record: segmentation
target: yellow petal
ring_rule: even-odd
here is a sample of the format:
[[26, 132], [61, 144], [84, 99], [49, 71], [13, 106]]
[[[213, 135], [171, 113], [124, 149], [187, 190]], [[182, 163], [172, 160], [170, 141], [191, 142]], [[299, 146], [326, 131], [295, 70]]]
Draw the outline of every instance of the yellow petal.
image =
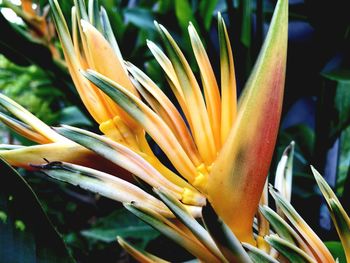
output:
[[50, 143], [51, 141], [47, 139], [47, 138], [36, 132], [32, 130], [29, 126], [2, 113], [0, 113], [0, 120], [6, 125], [22, 136], [32, 141], [42, 144], [46, 143]]
[[[219, 91], [215, 75], [210, 62], [208, 56], [202, 43], [197, 32], [191, 22], [188, 29], [192, 46], [196, 59], [201, 75], [206, 104], [207, 110], [213, 133], [215, 142], [217, 149], [221, 148], [220, 132], [221, 130], [220, 123], [221, 125], [221, 104]], [[228, 94], [222, 94], [226, 96]], [[230, 107], [229, 109], [233, 111]]]
[[139, 86], [136, 82], [136, 87], [145, 99], [151, 106], [156, 113], [162, 118], [173, 132], [181, 144], [195, 166], [199, 166], [202, 162], [195, 144], [191, 135], [182, 117], [174, 105], [169, 99], [155, 83], [144, 73], [139, 69], [130, 63], [128, 63], [128, 69], [131, 73], [136, 79], [139, 83]]
[[[121, 85], [129, 91], [136, 96], [138, 96], [137, 92], [133, 86], [127, 74], [126, 68], [124, 67], [123, 62], [119, 60], [114, 51], [108, 42], [99, 31], [86, 21], [81, 20], [82, 29], [86, 40], [87, 49], [89, 53], [89, 68], [93, 69], [105, 76], [111, 79]], [[102, 93], [102, 96], [106, 103], [106, 107], [110, 112], [112, 116], [119, 115], [131, 128], [135, 128], [139, 127], [132, 118], [131, 118], [107, 96]]]
[[164, 187], [176, 195], [180, 200], [182, 195], [183, 189], [180, 187], [174, 184], [165, 178], [152, 166], [138, 154], [122, 144], [119, 144], [105, 137], [77, 128], [66, 126], [64, 126], [57, 131], [61, 134], [73, 141], [93, 151], [128, 171], [147, 183], [153, 187]]
[[218, 15], [218, 28], [220, 47], [220, 58], [221, 80], [221, 133], [221, 143], [224, 144], [236, 118], [237, 110], [236, 99], [236, 84], [235, 73], [232, 50], [227, 30], [223, 19], [220, 13]]
[[141, 263], [167, 263], [168, 261], [163, 260], [151, 254], [144, 251], [141, 252], [141, 251], [137, 249], [132, 246], [127, 242], [120, 237], [118, 235], [117, 240], [121, 247], [125, 250], [136, 260]]
[[117, 102], [119, 106], [123, 108], [127, 112], [141, 125], [142, 125], [147, 132], [161, 148], [178, 171], [183, 176], [190, 182], [194, 180], [197, 174], [196, 168], [171, 130], [163, 120], [142, 101], [117, 83], [114, 82], [98, 73], [91, 70], [83, 73], [85, 77], [86, 77]]
[[161, 25], [156, 24], [162, 37], [165, 46], [177, 76], [184, 95], [185, 100], [188, 108], [192, 126], [192, 130], [191, 130], [199, 152], [206, 165], [210, 166], [216, 157], [217, 151], [214, 140], [213, 134], [205, 104], [200, 88], [190, 67], [179, 47], [166, 29]]
[[[49, 0], [53, 16], [57, 31], [68, 68], [76, 88], [84, 104], [89, 112], [98, 123], [101, 123], [113, 117], [106, 109], [103, 101], [100, 96], [99, 91], [87, 80], [80, 74], [79, 70], [84, 68], [82, 65], [80, 60], [81, 58], [80, 52], [76, 54], [68, 28], [68, 27], [58, 3], [57, 0]], [[76, 39], [77, 38], [76, 33], [73, 32]], [[74, 22], [73, 24], [73, 30], [74, 28]], [[74, 10], [73, 13], [74, 16]]]
[[172, 64], [168, 57], [164, 54], [164, 53], [156, 44], [151, 41], [147, 40], [147, 44], [151, 52], [155, 58], [166, 74], [166, 78], [169, 84], [171, 89], [175, 96], [191, 128], [192, 131], [194, 129], [192, 124], [191, 121], [189, 110], [185, 101], [184, 95], [179, 82]]
[[286, 199], [270, 186], [270, 193], [275, 200], [277, 205], [288, 219], [289, 221], [294, 227], [296, 231], [305, 241], [308, 245], [314, 256], [317, 260], [319, 262], [331, 263], [335, 262], [330, 252], [326, 246], [322, 241], [306, 222], [303, 219]]
[[99, 129], [108, 137], [115, 141], [123, 144], [136, 151], [140, 150], [139, 149], [138, 143], [136, 139], [136, 134], [138, 134], [138, 132], [129, 128], [124, 122], [120, 116], [117, 116], [112, 119], [107, 121], [100, 124]]
[[67, 141], [67, 139], [63, 137], [54, 131], [47, 125], [20, 105], [13, 100], [9, 98], [2, 94], [0, 94], [0, 105], [20, 120], [31, 127], [34, 131], [43, 136], [49, 141], [53, 142], [62, 141]]

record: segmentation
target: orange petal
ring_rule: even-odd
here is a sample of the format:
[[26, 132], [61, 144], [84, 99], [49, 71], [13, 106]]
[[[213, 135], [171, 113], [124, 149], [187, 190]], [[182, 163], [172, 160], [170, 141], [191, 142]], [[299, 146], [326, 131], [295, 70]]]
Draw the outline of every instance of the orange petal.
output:
[[237, 119], [217, 159], [213, 165], [207, 186], [208, 197], [215, 210], [241, 241], [254, 243], [252, 231], [253, 219], [256, 212], [266, 179], [276, 140], [281, 112], [283, 96], [287, 49], [288, 17], [288, 1], [279, 0], [276, 7], [269, 31], [254, 69], [247, 83], [239, 103]]

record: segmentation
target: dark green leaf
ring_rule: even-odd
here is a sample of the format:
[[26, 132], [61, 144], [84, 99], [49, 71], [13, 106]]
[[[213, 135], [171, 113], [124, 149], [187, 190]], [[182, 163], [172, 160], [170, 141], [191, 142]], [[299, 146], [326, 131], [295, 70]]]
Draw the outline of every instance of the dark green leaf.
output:
[[344, 194], [344, 186], [346, 185], [346, 181], [349, 181], [348, 177], [350, 160], [350, 126], [341, 132], [339, 147], [340, 147], [339, 151], [340, 155], [339, 154], [337, 177], [336, 184], [335, 189], [336, 187], [336, 193], [340, 195]]
[[327, 247], [335, 259], [338, 258], [339, 260], [339, 262], [346, 262], [346, 259], [343, 247], [342, 246], [341, 242], [333, 241], [329, 241], [325, 242], [326, 247]]
[[[175, 3], [175, 11], [178, 22], [181, 29], [184, 34], [186, 33], [187, 35], [187, 28], [190, 21], [196, 27], [194, 28], [199, 28], [194, 16], [194, 12], [189, 0], [175, 0], [174, 5]], [[205, 2], [207, 1], [202, 1]]]
[[[343, 191], [344, 184], [348, 174], [349, 168], [350, 152], [348, 142], [350, 137], [348, 128], [350, 124], [350, 71], [347, 70], [340, 69], [323, 75], [324, 79], [324, 86], [322, 87], [321, 94], [319, 101], [320, 107], [320, 122], [323, 128], [318, 132], [320, 137], [319, 144], [327, 145], [334, 141], [335, 139], [340, 137], [341, 141], [339, 148], [339, 164], [337, 172], [337, 183], [336, 187], [337, 193], [341, 194]], [[325, 134], [322, 136], [321, 132]]]
[[62, 124], [78, 126], [82, 125], [85, 126], [92, 126], [92, 122], [75, 106], [70, 106], [63, 109], [60, 114], [60, 123]]
[[215, 8], [218, 2], [218, 0], [207, 0], [205, 1], [201, 1], [199, 5], [199, 11], [200, 15], [203, 20], [204, 25], [206, 30], [209, 30], [211, 24], [212, 18], [213, 18], [215, 14], [213, 14]]
[[169, 12], [173, 6], [172, 5], [172, 0], [159, 0], [157, 4], [157, 12], [161, 13], [161, 14]]
[[74, 262], [68, 252], [64, 243], [50, 222], [42, 208], [36, 196], [29, 186], [18, 173], [2, 160], [0, 160], [1, 181], [0, 188], [0, 240], [6, 241], [0, 243], [0, 250], [1, 262], [10, 262], [14, 263], [31, 262], [43, 263], [66, 262]]
[[245, 47], [249, 48], [251, 45], [251, 22], [252, 16], [251, 1], [249, 0], [244, 0], [246, 1], [241, 1], [242, 19], [241, 39], [241, 41], [244, 45]]
[[155, 29], [154, 25], [153, 23], [154, 19], [153, 15], [150, 10], [145, 9], [141, 8], [130, 8], [124, 10], [124, 15], [127, 23], [128, 22], [129, 22], [142, 29], [154, 31]]
[[339, 71], [331, 73], [325, 76], [326, 79], [333, 81], [334, 82], [326, 82], [326, 89], [335, 89], [333, 105], [334, 110], [335, 110], [334, 114], [331, 114], [332, 118], [331, 123], [331, 135], [339, 133], [343, 129], [350, 124], [350, 72]]

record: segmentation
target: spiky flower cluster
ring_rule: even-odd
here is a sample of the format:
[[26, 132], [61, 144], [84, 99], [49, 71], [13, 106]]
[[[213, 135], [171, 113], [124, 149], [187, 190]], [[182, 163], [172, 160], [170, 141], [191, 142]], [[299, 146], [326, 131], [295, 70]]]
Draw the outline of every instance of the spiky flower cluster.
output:
[[[40, 145], [27, 147], [4, 145], [0, 155], [14, 166], [20, 166], [30, 169], [40, 169], [49, 176], [84, 188], [123, 203], [127, 209], [178, 243], [199, 259], [206, 262], [275, 262], [286, 259], [292, 262], [334, 262], [333, 257], [323, 243], [290, 205], [292, 144], [281, 159], [276, 177], [276, 189], [270, 187], [269, 191], [277, 204], [277, 213], [268, 207], [266, 179], [277, 135], [283, 96], [287, 44], [288, 2], [283, 0], [278, 1], [268, 34], [260, 54], [242, 95], [237, 103], [233, 56], [225, 23], [219, 13], [218, 20], [218, 31], [220, 47], [220, 86], [218, 83], [203, 44], [191, 23], [188, 28], [194, 55], [200, 72], [201, 82], [197, 80], [182, 52], [170, 34], [163, 26], [156, 23], [165, 51], [152, 42], [148, 41], [148, 47], [164, 71], [167, 81], [179, 104], [184, 117], [160, 88], [141, 70], [129, 62], [124, 61], [114, 36], [105, 9], [99, 9], [96, 1], [90, 0], [87, 13], [83, 0], [76, 0], [72, 12], [72, 33], [68, 28], [57, 0], [50, 0], [53, 17], [69, 71], [79, 94], [87, 109], [98, 124], [103, 135], [68, 126], [52, 129], [15, 102], [0, 94], [0, 105], [15, 117], [1, 113], [0, 119], [10, 127]], [[328, 203], [345, 249], [349, 249], [349, 219], [335, 195], [317, 172], [312, 170]], [[165, 262], [154, 255], [137, 250], [119, 237], [118, 242], [140, 262]], [[172, 164], [175, 170], [167, 168], [151, 149], [146, 138], [146, 133], [158, 144]], [[133, 175], [153, 188], [154, 193], [149, 193], [132, 183]], [[45, 157], [49, 164], [42, 164]], [[204, 222], [205, 227], [199, 221], [200, 217]]]

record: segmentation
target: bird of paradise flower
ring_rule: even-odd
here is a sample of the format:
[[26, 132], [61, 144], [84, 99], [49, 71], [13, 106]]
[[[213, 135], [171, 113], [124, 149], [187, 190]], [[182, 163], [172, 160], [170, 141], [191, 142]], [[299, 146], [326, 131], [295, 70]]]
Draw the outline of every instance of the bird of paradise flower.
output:
[[[220, 52], [220, 85], [216, 78], [204, 46], [193, 25], [189, 24], [188, 31], [201, 79], [201, 85], [197, 80], [181, 50], [165, 27], [156, 23], [165, 51], [149, 40], [148, 47], [164, 71], [166, 79], [180, 106], [184, 117], [160, 88], [141, 70], [129, 62], [124, 61], [113, 33], [105, 9], [99, 10], [97, 1], [89, 1], [87, 12], [83, 1], [76, 0], [72, 12], [72, 32], [70, 32], [57, 1], [50, 0], [54, 20], [68, 68], [78, 92], [87, 109], [99, 125], [102, 135], [73, 127], [51, 128], [9, 98], [0, 94], [0, 105], [16, 118], [1, 113], [0, 119], [19, 133], [41, 145], [27, 147], [3, 146], [0, 155], [13, 165], [30, 169], [39, 168], [50, 176], [82, 187], [121, 202], [131, 211], [179, 243], [201, 260], [211, 262], [235, 260], [245, 262], [252, 260], [252, 254], [273, 262], [274, 258], [267, 254], [271, 246], [280, 251], [287, 247], [305, 259], [323, 262], [335, 262], [325, 246], [280, 194], [271, 188], [271, 193], [283, 214], [298, 230], [298, 234], [277, 214], [267, 207], [262, 207], [258, 235], [253, 234], [254, 219], [260, 203], [266, 205], [266, 179], [276, 140], [282, 106], [286, 62], [288, 18], [288, 0], [279, 0], [267, 35], [259, 56], [242, 94], [237, 103], [233, 56], [228, 34], [223, 18], [218, 14], [218, 29]], [[116, 177], [126, 171], [151, 186], [159, 198], [153, 196], [127, 180]], [[158, 144], [174, 167], [174, 171], [165, 166], [152, 151], [146, 138], [146, 133]], [[227, 245], [210, 236], [212, 214], [217, 214], [222, 221], [221, 229]], [[120, 238], [120, 243], [136, 258], [144, 262], [162, 261], [155, 256], [136, 250]], [[285, 235], [263, 237], [269, 234], [268, 221]], [[209, 233], [196, 221], [194, 217], [203, 217], [208, 225]], [[287, 237], [298, 242], [287, 244], [281, 238]], [[180, 221], [175, 223], [166, 219], [175, 217]], [[240, 242], [245, 242], [245, 247], [250, 253], [245, 252]], [[43, 158], [54, 162], [43, 164]]]

